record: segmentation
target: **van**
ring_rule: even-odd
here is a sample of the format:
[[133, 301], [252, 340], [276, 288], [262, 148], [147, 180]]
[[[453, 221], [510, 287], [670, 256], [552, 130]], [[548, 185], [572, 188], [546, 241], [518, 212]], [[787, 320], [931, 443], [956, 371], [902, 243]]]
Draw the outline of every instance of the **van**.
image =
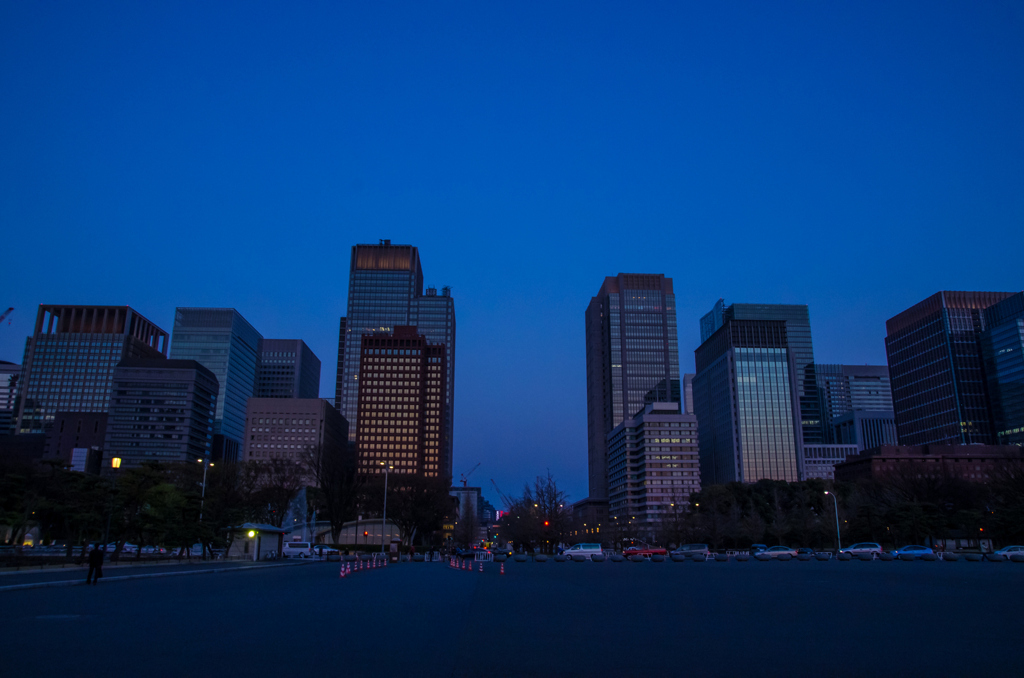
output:
[[305, 558], [313, 556], [311, 544], [307, 542], [292, 541], [294, 542], [285, 542], [282, 548], [282, 555], [285, 557], [294, 557]]
[[583, 556], [589, 559], [594, 555], [598, 555], [602, 554], [601, 544], [597, 543], [580, 543], [570, 547], [563, 552], [567, 557], [579, 556]]

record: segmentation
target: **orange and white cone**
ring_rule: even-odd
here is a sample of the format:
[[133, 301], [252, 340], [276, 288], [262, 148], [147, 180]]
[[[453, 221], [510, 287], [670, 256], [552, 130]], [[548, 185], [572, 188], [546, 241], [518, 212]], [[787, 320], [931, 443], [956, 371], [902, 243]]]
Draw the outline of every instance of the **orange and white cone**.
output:
[[479, 572], [482, 573], [483, 571], [483, 565], [481, 561], [478, 565], [479, 565]]
[[505, 574], [505, 566], [504, 562], [501, 563], [500, 574], [503, 575]]

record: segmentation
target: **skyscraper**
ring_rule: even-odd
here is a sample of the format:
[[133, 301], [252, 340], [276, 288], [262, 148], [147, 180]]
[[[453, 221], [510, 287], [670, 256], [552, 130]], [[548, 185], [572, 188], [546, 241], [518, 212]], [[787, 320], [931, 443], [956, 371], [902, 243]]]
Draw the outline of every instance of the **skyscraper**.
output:
[[[796, 481], [802, 477], [802, 449], [805, 433], [816, 442], [820, 441], [821, 432], [814, 378], [809, 318], [806, 306], [733, 304], [726, 308], [720, 299], [714, 310], [701, 320], [702, 343], [695, 351], [697, 373], [693, 380], [694, 409], [700, 426], [699, 444], [701, 463], [701, 478], [704, 485], [732, 482], [755, 482], [763, 478]], [[807, 411], [801, 417], [801, 405], [807, 405]], [[801, 392], [801, 382], [807, 391]]]
[[427, 477], [446, 476], [451, 461], [444, 458], [443, 434], [446, 424], [445, 410], [446, 346], [432, 345], [415, 328], [398, 326], [392, 334], [362, 335], [359, 353], [361, 357], [359, 376], [360, 384], [356, 434], [359, 472], [365, 474], [381, 473], [381, 462], [394, 466], [395, 473], [421, 475]]
[[981, 292], [941, 291], [886, 321], [887, 336], [885, 340], [899, 445], [958, 444], [992, 444], [995, 438], [985, 378], [980, 339], [986, 328], [985, 310], [1012, 295], [1007, 292]]
[[57, 412], [107, 412], [114, 368], [122, 360], [132, 358], [166, 358], [168, 334], [128, 306], [76, 306], [40, 305], [33, 336], [27, 339], [22, 371], [22, 380], [15, 428], [19, 434], [44, 433], [51, 425]]
[[211, 457], [214, 433], [214, 415], [218, 392], [218, 382], [213, 372], [194, 360], [179, 360], [127, 359], [118, 364], [115, 370], [110, 409], [107, 419], [104, 459], [121, 458], [121, 469], [136, 467], [147, 461], [170, 462], [188, 462]]
[[[646, 396], [661, 383], [664, 392], [679, 392], [679, 370], [675, 299], [671, 279], [661, 274], [620, 274], [614, 277], [606, 277], [596, 296], [591, 299], [585, 313], [588, 421], [588, 453], [589, 503], [608, 502], [608, 458], [607, 435], [626, 419], [643, 410]], [[588, 519], [596, 521], [602, 517], [599, 510]]]
[[255, 395], [257, 376], [260, 369], [262, 337], [234, 308], [177, 308], [170, 353], [172, 359], [195, 360], [208, 369], [216, 376], [219, 386], [214, 427], [214, 457], [232, 461], [237, 459], [244, 436], [247, 400]]
[[1024, 292], [1016, 294], [984, 310], [986, 328], [982, 334], [982, 347], [989, 395], [994, 423], [995, 443], [1024, 445]]
[[456, 331], [454, 301], [449, 287], [443, 288], [440, 296], [433, 287], [423, 294], [423, 275], [417, 248], [410, 245], [392, 245], [390, 240], [383, 240], [377, 245], [357, 245], [352, 248], [348, 297], [347, 314], [340, 324], [338, 378], [336, 399], [341, 412], [350, 423], [349, 437], [353, 442], [358, 428], [359, 396], [358, 376], [360, 367], [362, 336], [370, 334], [390, 334], [399, 326], [416, 327], [430, 345], [444, 345], [446, 351], [444, 396], [446, 411], [440, 434], [446, 467], [440, 470], [450, 476], [452, 469], [455, 355]]
[[0, 435], [5, 435], [11, 432], [14, 423], [16, 402], [18, 391], [18, 383], [21, 371], [21, 366], [7, 361], [0, 361]]
[[262, 343], [261, 361], [257, 383], [256, 398], [318, 398], [319, 393], [321, 362], [303, 340], [264, 339]]
[[[820, 401], [822, 425], [822, 440], [828, 444], [834, 444], [839, 442], [835, 428], [835, 421], [855, 411], [892, 412], [892, 399], [888, 369], [886, 365], [856, 365], [816, 364], [815, 371]], [[896, 444], [894, 439], [884, 441], [877, 444]]]

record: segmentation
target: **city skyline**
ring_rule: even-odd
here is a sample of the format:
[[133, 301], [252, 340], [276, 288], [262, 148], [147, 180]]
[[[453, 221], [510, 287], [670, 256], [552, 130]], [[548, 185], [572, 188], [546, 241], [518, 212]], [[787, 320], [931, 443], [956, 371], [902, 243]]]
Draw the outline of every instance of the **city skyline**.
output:
[[[576, 501], [587, 496], [584, 310], [598, 280], [621, 271], [656, 271], [675, 279], [680, 373], [692, 372], [700, 318], [718, 298], [741, 303], [807, 304], [812, 317], [815, 361], [832, 364], [885, 364], [885, 321], [940, 290], [1018, 291], [1024, 286], [1015, 267], [998, 265], [991, 242], [1012, 253], [1024, 242], [1019, 121], [1024, 115], [1024, 44], [1009, 5], [887, 8], [884, 17], [838, 9], [684, 7], [549, 9], [542, 17], [528, 8], [476, 8], [475, 13], [357, 8], [301, 9], [269, 16], [211, 7], [201, 21], [187, 10], [169, 14], [153, 7], [49, 9], [11, 3], [0, 9], [1, 85], [15, 104], [0, 111], [0, 222], [21, 240], [0, 271], [1, 306], [16, 309], [0, 328], [0, 359], [20, 364], [39, 304], [127, 304], [170, 333], [176, 307], [233, 307], [266, 337], [302, 338], [322, 362], [320, 397], [333, 399], [339, 318], [345, 315], [350, 246], [386, 238], [418, 247], [426, 265], [424, 285], [451, 286], [459, 305], [455, 477], [482, 461], [473, 480], [487, 489], [491, 477], [509, 494], [548, 468]], [[30, 250], [40, 238], [48, 244], [45, 270]]]

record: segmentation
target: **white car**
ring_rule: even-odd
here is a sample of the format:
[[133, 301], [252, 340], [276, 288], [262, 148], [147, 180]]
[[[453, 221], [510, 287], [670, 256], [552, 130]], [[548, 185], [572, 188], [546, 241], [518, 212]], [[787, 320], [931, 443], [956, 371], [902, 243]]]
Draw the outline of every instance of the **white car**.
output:
[[282, 555], [285, 557], [292, 557], [307, 558], [313, 556], [313, 550], [311, 544], [307, 542], [292, 541], [294, 542], [284, 542], [282, 549]]
[[601, 555], [603, 552], [599, 543], [579, 543], [564, 550], [563, 554], [568, 557], [579, 556], [583, 556], [589, 560], [594, 555]]
[[864, 553], [877, 554], [881, 554], [883, 550], [879, 543], [865, 542], [863, 543], [857, 543], [839, 550], [842, 553], [849, 553], [855, 555]]
[[702, 554], [705, 556], [709, 556], [710, 552], [707, 544], [693, 543], [695, 544], [683, 544], [673, 551], [672, 550], [671, 555], [691, 555]]
[[339, 555], [339, 551], [331, 546], [324, 544], [317, 544], [313, 546], [313, 554], [319, 558], [323, 558], [333, 555]]
[[1005, 547], [994, 552], [994, 554], [1003, 556], [1009, 559], [1013, 555], [1024, 555], [1024, 546], [1018, 545], [1013, 545]]
[[762, 553], [766, 554], [771, 558], [777, 558], [781, 555], [785, 554], [795, 558], [797, 555], [796, 549], [780, 545], [771, 547]]

